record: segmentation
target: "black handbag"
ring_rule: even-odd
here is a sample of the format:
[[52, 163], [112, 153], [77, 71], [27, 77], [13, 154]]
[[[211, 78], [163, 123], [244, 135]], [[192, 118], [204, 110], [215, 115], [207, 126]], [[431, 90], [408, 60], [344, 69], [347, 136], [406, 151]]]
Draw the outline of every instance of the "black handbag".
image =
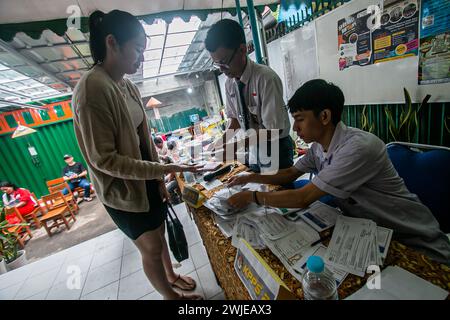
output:
[[169, 246], [175, 258], [179, 263], [189, 258], [188, 245], [184, 231], [183, 226], [176, 215], [175, 211], [170, 203], [168, 203], [168, 208], [169, 208], [166, 220], [167, 231], [169, 240]]

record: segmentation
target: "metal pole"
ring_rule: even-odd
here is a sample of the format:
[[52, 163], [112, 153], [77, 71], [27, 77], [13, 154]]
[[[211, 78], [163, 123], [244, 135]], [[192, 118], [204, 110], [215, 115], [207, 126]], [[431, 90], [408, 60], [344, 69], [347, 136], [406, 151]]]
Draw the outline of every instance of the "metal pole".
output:
[[258, 28], [257, 23], [254, 6], [253, 0], [247, 0], [247, 2], [248, 14], [251, 26], [252, 35], [254, 43], [256, 59], [258, 64], [262, 64], [263, 62], [261, 52], [261, 47], [258, 34]]
[[235, 0], [236, 5], [236, 9], [240, 25], [244, 30], [244, 26], [242, 16], [240, 4], [240, 0]]

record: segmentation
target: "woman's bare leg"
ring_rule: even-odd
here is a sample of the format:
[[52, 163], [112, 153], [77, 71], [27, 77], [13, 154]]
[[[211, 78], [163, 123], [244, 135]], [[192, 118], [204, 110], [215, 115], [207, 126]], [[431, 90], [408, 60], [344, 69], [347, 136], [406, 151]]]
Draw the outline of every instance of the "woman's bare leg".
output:
[[158, 228], [158, 229], [146, 232], [137, 239], [134, 242], [141, 254], [144, 272], [155, 289], [162, 295], [164, 299], [178, 299], [181, 297], [172, 287], [167, 278], [162, 258], [163, 244], [161, 238], [161, 229], [163, 225]]

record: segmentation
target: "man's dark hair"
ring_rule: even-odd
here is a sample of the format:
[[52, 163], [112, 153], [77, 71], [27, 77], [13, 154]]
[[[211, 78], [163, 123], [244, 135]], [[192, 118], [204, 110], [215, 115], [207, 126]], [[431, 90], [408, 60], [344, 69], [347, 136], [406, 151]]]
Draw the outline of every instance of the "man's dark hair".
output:
[[2, 181], [1, 183], [0, 181], [0, 186], [1, 188], [6, 187], [8, 188], [11, 187], [14, 189], [12, 190], [17, 190], [18, 188], [15, 184], [8, 181]]
[[245, 34], [242, 28], [239, 23], [233, 20], [229, 19], [223, 19], [212, 25], [207, 34], [205, 41], [205, 45], [206, 49], [210, 52], [215, 52], [218, 48], [223, 47], [229, 49], [235, 49], [246, 43]]
[[172, 141], [174, 140], [170, 141], [167, 143], [167, 146], [168, 150], [173, 150], [176, 146], [176, 141]]
[[155, 144], [159, 144], [164, 142], [163, 141], [162, 138], [158, 137], [154, 137], [153, 141], [154, 141]]
[[330, 82], [320, 79], [315, 79], [307, 82], [300, 87], [291, 98], [288, 103], [289, 110], [292, 114], [298, 111], [305, 111], [312, 110], [315, 116], [319, 116], [320, 112], [326, 109], [331, 109], [332, 124], [337, 125], [341, 119], [345, 100], [344, 95], [340, 88]]

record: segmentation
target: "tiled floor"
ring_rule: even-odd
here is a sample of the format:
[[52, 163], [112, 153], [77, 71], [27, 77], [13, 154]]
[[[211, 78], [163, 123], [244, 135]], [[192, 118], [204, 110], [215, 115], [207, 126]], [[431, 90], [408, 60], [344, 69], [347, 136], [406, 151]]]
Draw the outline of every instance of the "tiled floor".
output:
[[[102, 300], [106, 299], [113, 300], [154, 300], [162, 299], [161, 295], [155, 290], [147, 279], [143, 271], [140, 255], [133, 243], [119, 230], [115, 230], [65, 250], [7, 273], [0, 276], [0, 300], [14, 299], [19, 300], [28, 299], [41, 300], [45, 299], [50, 300]], [[178, 273], [185, 274], [196, 280], [197, 286], [195, 292], [201, 294], [207, 299], [225, 299], [222, 290], [217, 283], [204, 247], [195, 224], [188, 215], [184, 203], [174, 207], [183, 225], [189, 245], [190, 258], [182, 262], [180, 266], [174, 270]]]

